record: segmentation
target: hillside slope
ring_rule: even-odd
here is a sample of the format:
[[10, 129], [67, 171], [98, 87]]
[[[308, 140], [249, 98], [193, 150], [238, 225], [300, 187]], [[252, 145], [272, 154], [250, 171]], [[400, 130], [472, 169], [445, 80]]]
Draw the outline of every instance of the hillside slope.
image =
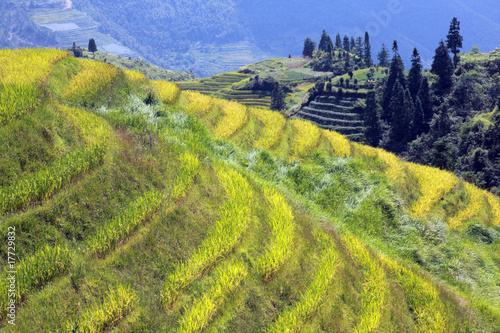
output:
[[494, 332], [500, 325], [500, 254], [500, 199], [438, 170], [402, 162], [391, 154], [354, 143], [333, 132], [326, 131], [301, 120], [289, 120], [273, 112], [180, 90], [173, 83], [147, 80], [141, 73], [119, 70], [107, 64], [69, 57], [64, 52], [52, 50], [1, 50], [0, 55], [1, 70], [0, 141], [8, 144], [1, 146], [0, 229], [8, 241], [1, 244], [2, 270], [16, 270], [15, 327], [11, 325], [7, 279], [0, 281], [2, 332], [101, 331], [139, 332], [143, 331], [312, 332]]
[[[301, 54], [304, 39], [309, 36], [318, 42], [322, 29], [326, 29], [331, 35], [363, 36], [366, 30], [370, 33], [374, 59], [382, 44], [391, 45], [394, 39], [398, 39], [401, 55], [409, 67], [412, 48], [417, 47], [422, 55], [426, 67], [430, 67], [435, 48], [448, 31], [450, 19], [455, 16], [462, 20], [461, 30], [464, 36], [464, 51], [468, 51], [476, 43], [482, 51], [492, 51], [498, 44], [496, 37], [500, 32], [499, 10], [496, 0], [413, 1], [403, 0], [373, 2], [369, 0], [324, 2], [320, 1], [281, 0], [272, 2], [259, 0], [251, 1], [222, 0], [200, 1], [171, 0], [167, 1], [153, 0], [146, 2], [131, 0], [118, 2], [109, 0], [95, 1], [83, 0], [39, 2], [33, 1], [34, 6], [30, 8], [29, 1], [8, 0], [7, 5], [16, 7], [2, 12], [6, 26], [0, 32], [0, 45], [11, 47], [30, 45], [68, 47], [75, 41], [80, 45], [85, 45], [89, 38], [95, 38], [102, 50], [121, 55], [139, 55], [161, 67], [183, 71], [192, 70], [197, 76], [206, 77], [219, 73], [236, 70], [240, 66], [267, 58]], [[12, 20], [14, 11], [19, 19]], [[9, 39], [12, 32], [15, 40]]]

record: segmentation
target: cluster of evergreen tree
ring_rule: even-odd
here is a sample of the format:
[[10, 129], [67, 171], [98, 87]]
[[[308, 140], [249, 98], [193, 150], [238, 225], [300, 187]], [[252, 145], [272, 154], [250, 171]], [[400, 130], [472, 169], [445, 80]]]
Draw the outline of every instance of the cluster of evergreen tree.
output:
[[[370, 92], [367, 97], [364, 119], [365, 123], [365, 139], [368, 144], [381, 147], [401, 155], [410, 161], [430, 165], [455, 172], [477, 185], [490, 189], [494, 192], [500, 193], [500, 170], [496, 166], [500, 165], [500, 111], [493, 115], [490, 127], [472, 119], [473, 112], [478, 110], [493, 109], [500, 99], [500, 81], [494, 78], [500, 76], [500, 58], [497, 67], [495, 61], [490, 62], [487, 69], [481, 69], [470, 63], [461, 64], [459, 55], [463, 39], [460, 33], [460, 22], [453, 17], [446, 41], [441, 41], [435, 51], [430, 72], [424, 73], [419, 51], [414, 48], [409, 73], [405, 76], [405, 69], [395, 40], [392, 48], [393, 56], [389, 63], [389, 51], [384, 44], [377, 57], [380, 66], [389, 66], [390, 72], [388, 77], [378, 90]], [[434, 82], [431, 86], [428, 78]]]
[[356, 68], [358, 69], [370, 67], [373, 65], [371, 50], [370, 38], [367, 31], [364, 38], [360, 37], [355, 38], [346, 36], [342, 38], [340, 34], [336, 34], [335, 43], [324, 29], [318, 45], [309, 36], [304, 42], [303, 53], [303, 57], [313, 59], [312, 66], [314, 70], [321, 71], [330, 71], [336, 74], [342, 74]]

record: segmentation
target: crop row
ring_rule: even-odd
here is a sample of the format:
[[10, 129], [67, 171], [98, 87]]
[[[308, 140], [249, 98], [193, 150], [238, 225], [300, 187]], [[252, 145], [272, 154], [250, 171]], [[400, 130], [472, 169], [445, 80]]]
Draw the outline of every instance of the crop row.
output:
[[221, 110], [224, 116], [220, 122], [218, 123], [214, 133], [217, 137], [228, 138], [232, 136], [233, 134], [244, 126], [248, 119], [248, 116], [246, 107], [238, 103], [222, 100], [216, 100], [216, 104]]
[[191, 114], [203, 115], [207, 113], [211, 108], [213, 104], [213, 98], [201, 94], [197, 92], [187, 91], [183, 91], [182, 95], [185, 97], [187, 102], [185, 106], [185, 111]]
[[351, 144], [349, 140], [344, 136], [336, 132], [327, 130], [323, 130], [323, 134], [331, 144], [333, 150], [335, 155], [341, 157], [351, 157]]
[[427, 166], [419, 165], [411, 163], [407, 163], [407, 166], [411, 173], [417, 178], [420, 189], [420, 196], [416, 203], [412, 206], [412, 211], [417, 217], [422, 217], [429, 213], [433, 205], [437, 202], [447, 193], [453, 189], [458, 182], [458, 178], [454, 174]]
[[346, 106], [330, 103], [326, 103], [314, 102], [314, 101], [310, 103], [310, 107], [321, 110], [333, 111], [338, 110], [341, 112], [344, 112], [352, 110], [352, 106]]
[[53, 64], [67, 56], [67, 52], [50, 49], [23, 49], [21, 50], [0, 50], [0, 102], [0, 125], [7, 123], [11, 121], [18, 116], [29, 112], [35, 108], [42, 96], [41, 87], [44, 79], [50, 74]]
[[106, 143], [109, 133], [109, 128], [96, 116], [92, 114], [69, 108], [61, 107], [60, 109], [63, 114], [69, 118], [87, 144], [84, 148], [76, 150], [62, 157], [59, 161], [36, 172], [34, 174], [28, 175], [16, 181], [9, 186], [0, 189], [0, 213], [9, 212], [21, 208], [34, 201], [42, 201], [64, 186], [77, 176], [90, 170], [98, 165], [103, 161], [105, 154]]
[[147, 80], [145, 76], [145, 75], [140, 72], [131, 70], [123, 70], [124, 73], [129, 80], [133, 82], [143, 82]]
[[[0, 284], [0, 318], [3, 318], [10, 311], [7, 308], [14, 300], [18, 307], [25, 296], [35, 288], [40, 287], [67, 271], [72, 260], [72, 254], [66, 247], [54, 246], [46, 246], [39, 250], [32, 256], [25, 259], [13, 267], [9, 267], [3, 275]], [[7, 271], [16, 271], [15, 280], [7, 279], [13, 276]], [[15, 295], [13, 298], [8, 298], [11, 293]], [[13, 288], [13, 292], [8, 290]]]
[[298, 119], [292, 119], [291, 124], [294, 130], [293, 141], [292, 145], [295, 156], [304, 156], [318, 144], [321, 134], [320, 130], [318, 127], [307, 121], [302, 120]]
[[108, 328], [112, 327], [118, 321], [131, 312], [134, 306], [136, 298], [135, 292], [131, 288], [119, 285], [114, 289], [110, 289], [107, 293], [106, 298], [100, 303], [95, 305], [82, 315], [78, 322], [71, 322], [67, 323], [67, 331], [70, 332], [95, 333], [102, 332]]
[[187, 333], [199, 332], [208, 325], [211, 319], [222, 305], [229, 294], [238, 288], [241, 282], [247, 276], [247, 271], [245, 267], [242, 263], [235, 261], [224, 263], [217, 271], [217, 278], [203, 295], [199, 298], [195, 299], [192, 305], [184, 314], [181, 320], [181, 325], [178, 332]]
[[368, 250], [359, 240], [352, 236], [348, 236], [343, 239], [350, 253], [353, 258], [360, 266], [363, 272], [364, 277], [362, 301], [362, 312], [361, 317], [357, 326], [354, 332], [372, 332], [376, 331], [379, 325], [386, 291], [385, 284], [385, 276], [384, 271], [380, 265], [370, 254]]
[[302, 117], [313, 121], [320, 122], [323, 124], [327, 125], [353, 127], [363, 125], [363, 121], [359, 120], [348, 120], [338, 119], [331, 117], [327, 117], [319, 116], [315, 114], [311, 114], [304, 111], [300, 111], [298, 114]]
[[[139, 225], [151, 217], [160, 207], [166, 196], [164, 193], [158, 190], [152, 190], [140, 197], [117, 216], [108, 222], [94, 235], [89, 238], [88, 243], [88, 250], [91, 255], [103, 255], [113, 248], [119, 241], [125, 238], [135, 231]], [[189, 153], [184, 153], [179, 159], [182, 166], [180, 171], [177, 176], [177, 183], [174, 187], [171, 194], [169, 195], [172, 200], [176, 200], [185, 195], [192, 183], [195, 176], [199, 170], [199, 161], [196, 156]]]
[[262, 132], [258, 140], [254, 142], [253, 147], [259, 147], [270, 148], [276, 145], [279, 141], [281, 137], [286, 124], [286, 119], [282, 115], [277, 112], [271, 111], [266, 109], [256, 108], [250, 108], [250, 112], [263, 124]]
[[248, 183], [243, 176], [234, 170], [218, 168], [216, 171], [219, 180], [225, 190], [227, 199], [222, 205], [219, 219], [209, 233], [207, 237], [193, 255], [185, 262], [179, 264], [172, 273], [167, 276], [161, 295], [163, 306], [167, 307], [174, 302], [180, 292], [188, 286], [221, 258], [232, 250], [238, 244], [239, 240], [250, 223], [251, 212], [252, 192]]
[[118, 242], [131, 234], [142, 223], [153, 215], [159, 208], [164, 200], [164, 196], [162, 192], [158, 190], [152, 190], [140, 197], [116, 217], [109, 221], [87, 240], [89, 254], [102, 256], [114, 247]]
[[275, 190], [266, 190], [265, 195], [270, 208], [268, 216], [272, 238], [266, 249], [266, 253], [259, 263], [262, 271], [261, 273], [264, 278], [267, 279], [278, 271], [285, 263], [291, 254], [294, 231], [293, 212], [286, 202], [284, 197]]
[[13, 50], [7, 49], [2, 49], [0, 52], [0, 62], [2, 65], [0, 68], [0, 84], [13, 84], [11, 83], [21, 84], [30, 83], [41, 84], [44, 79], [48, 76], [52, 68], [53, 64], [67, 56], [67, 52], [53, 49], [17, 49]]
[[319, 309], [330, 284], [335, 275], [337, 264], [337, 257], [335, 249], [331, 241], [329, 240], [327, 235], [323, 235], [324, 249], [321, 254], [321, 258], [315, 273], [314, 279], [299, 301], [291, 308], [282, 313], [278, 319], [274, 323], [267, 331], [271, 333], [286, 332], [300, 332], [307, 319], [315, 312]]
[[180, 93], [180, 89], [179, 88], [176, 84], [166, 81], [150, 81], [156, 92], [161, 100], [165, 103], [169, 104], [175, 101], [178, 97]]
[[482, 207], [485, 202], [486, 197], [484, 191], [468, 183], [465, 183], [465, 187], [468, 195], [469, 203], [466, 208], [460, 211], [454, 216], [450, 219], [447, 222], [450, 228], [455, 229], [461, 227], [463, 222], [475, 217], [480, 212]]
[[72, 78], [62, 97], [73, 103], [91, 104], [93, 99], [98, 98], [100, 93], [106, 88], [107, 88], [119, 72], [115, 67], [108, 64], [84, 59], [80, 59], [80, 61], [85, 68]]
[[444, 309], [436, 289], [430, 282], [414, 273], [392, 260], [386, 258], [382, 258], [383, 261], [390, 270], [392, 275], [396, 282], [400, 285], [404, 292], [408, 306], [411, 310], [416, 328], [416, 332], [444, 332], [446, 327], [446, 320], [443, 314]]
[[356, 113], [350, 113], [340, 112], [321, 110], [316, 109], [308, 107], [305, 107], [301, 110], [307, 112], [310, 114], [314, 114], [325, 117], [330, 118], [340, 119], [347, 120], [359, 120], [360, 118], [358, 114]]

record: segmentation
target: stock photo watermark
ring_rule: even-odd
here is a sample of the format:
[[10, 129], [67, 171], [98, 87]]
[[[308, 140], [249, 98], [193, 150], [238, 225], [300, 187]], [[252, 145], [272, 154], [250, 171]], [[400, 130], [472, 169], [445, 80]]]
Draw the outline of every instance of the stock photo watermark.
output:
[[7, 277], [8, 286], [7, 291], [8, 295], [7, 316], [8, 317], [7, 322], [12, 325], [15, 325], [16, 315], [16, 291], [17, 281], [16, 277], [17, 273], [15, 269], [16, 263], [16, 236], [15, 227], [9, 227], [7, 235], [8, 255], [7, 266], [8, 266]]

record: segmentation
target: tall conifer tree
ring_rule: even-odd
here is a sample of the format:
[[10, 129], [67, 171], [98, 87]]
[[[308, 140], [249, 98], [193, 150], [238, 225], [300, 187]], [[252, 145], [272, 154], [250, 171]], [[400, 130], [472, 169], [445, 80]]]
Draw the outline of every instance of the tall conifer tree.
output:
[[460, 50], [463, 46], [463, 36], [460, 35], [460, 23], [456, 17], [454, 17], [450, 24], [449, 32], [447, 36], [447, 45], [448, 49], [454, 54], [453, 61], [455, 68], [459, 62], [459, 58], [458, 53], [459, 55]]
[[452, 87], [453, 83], [452, 78], [453, 72], [454, 70], [452, 61], [449, 55], [448, 50], [442, 39], [439, 45], [435, 52], [433, 63], [432, 62], [431, 72], [439, 76], [439, 79], [436, 86], [436, 92], [439, 94], [444, 94], [448, 89]]
[[423, 66], [422, 66], [420, 54], [416, 48], [414, 48], [411, 61], [412, 62], [412, 66], [409, 72], [408, 81], [408, 88], [414, 101], [415, 101], [420, 88], [422, 83], [422, 70]]
[[371, 67], [373, 64], [373, 62], [371, 52], [371, 48], [370, 39], [368, 31], [365, 32], [364, 45], [364, 57], [365, 63], [367, 67]]

